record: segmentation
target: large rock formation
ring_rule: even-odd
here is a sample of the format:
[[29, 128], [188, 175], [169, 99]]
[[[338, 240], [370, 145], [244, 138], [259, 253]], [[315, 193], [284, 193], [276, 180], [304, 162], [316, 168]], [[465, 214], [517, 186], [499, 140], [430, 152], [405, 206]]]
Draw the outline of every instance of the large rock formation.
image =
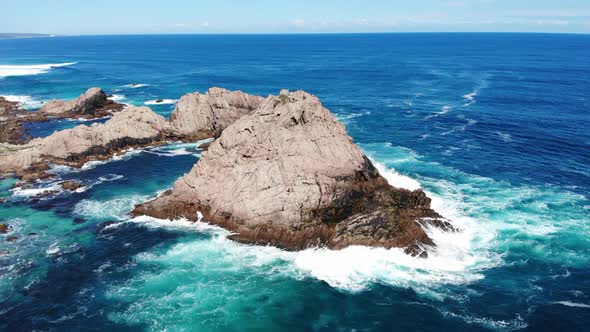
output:
[[252, 112], [264, 98], [246, 94], [238, 91], [234, 92], [219, 88], [212, 88], [205, 94], [191, 94], [184, 96], [172, 116], [170, 122], [145, 107], [132, 107], [116, 114], [103, 125], [86, 126], [81, 125], [72, 129], [57, 132], [45, 138], [29, 141], [24, 138], [23, 121], [45, 121], [52, 117], [80, 117], [91, 118], [109, 114], [112, 107], [118, 110], [119, 106], [109, 100], [100, 88], [92, 88], [75, 100], [69, 102], [53, 101], [44, 106], [39, 112], [29, 112], [16, 109], [17, 104], [6, 102], [0, 105], [4, 110], [5, 117], [0, 117], [0, 127], [6, 135], [6, 140], [0, 133], [0, 175], [13, 174], [24, 180], [32, 180], [47, 177], [48, 162], [78, 166], [89, 160], [109, 159], [113, 153], [129, 147], [143, 147], [147, 145], [163, 143], [167, 139], [179, 139], [187, 141], [219, 135], [221, 130], [245, 114]]
[[29, 122], [41, 122], [48, 121], [52, 118], [79, 118], [92, 119], [111, 115], [114, 111], [118, 111], [124, 108], [124, 106], [108, 99], [106, 94], [99, 88], [90, 88], [82, 95], [76, 99], [71, 101], [53, 100], [44, 105], [39, 111], [33, 112], [21, 109], [19, 103], [8, 100], [0, 96], [0, 143], [19, 144], [25, 143], [32, 138], [26, 134], [23, 124]]
[[77, 98], [69, 101], [57, 100], [52, 100], [45, 104], [38, 112], [43, 113], [53, 116], [62, 117], [70, 117], [77, 116], [87, 118], [91, 118], [102, 117], [108, 115], [113, 111], [117, 111], [123, 109], [124, 105], [111, 101], [103, 90], [97, 87], [93, 87], [88, 90]]
[[171, 130], [170, 124], [162, 117], [146, 107], [130, 107], [116, 114], [104, 124], [95, 124], [91, 126], [81, 125], [74, 128], [57, 132], [47, 137], [33, 140], [26, 144], [20, 145], [0, 144], [0, 174], [15, 173], [22, 178], [29, 174], [34, 178], [43, 175], [49, 162], [74, 166], [80, 166], [90, 160], [97, 160], [110, 158], [113, 154], [132, 147], [141, 147], [151, 144], [160, 144], [164, 143]]
[[221, 133], [221, 131], [241, 117], [250, 113], [257, 108], [264, 98], [257, 96], [249, 95], [240, 91], [231, 91], [220, 88], [211, 88], [204, 94], [197, 92], [184, 95], [178, 102], [171, 116], [170, 121], [178, 136], [184, 139], [199, 139], [209, 137], [218, 137]]
[[425, 248], [434, 244], [418, 222], [445, 225], [438, 214], [430, 208], [430, 199], [420, 190], [412, 191], [391, 187], [353, 142], [343, 126], [320, 102], [316, 97], [301, 91], [290, 93], [282, 90], [280, 97], [271, 96], [265, 99], [256, 111], [243, 117], [225, 129], [221, 135], [209, 148], [190, 172], [176, 182], [173, 188], [154, 200], [137, 207], [133, 213], [137, 215], [144, 214], [160, 218], [172, 218], [185, 217], [197, 221], [199, 211], [206, 221], [221, 226], [234, 232], [233, 239], [247, 243], [268, 244], [291, 250], [298, 250], [315, 246], [341, 248], [351, 245], [364, 245], [386, 247], [404, 247], [410, 254], [425, 255]]

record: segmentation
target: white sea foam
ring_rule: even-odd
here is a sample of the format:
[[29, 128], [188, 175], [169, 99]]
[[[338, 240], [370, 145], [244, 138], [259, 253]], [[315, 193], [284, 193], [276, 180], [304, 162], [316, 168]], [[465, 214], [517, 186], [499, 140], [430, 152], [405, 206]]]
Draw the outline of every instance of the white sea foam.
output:
[[502, 140], [505, 142], [511, 142], [512, 140], [512, 138], [510, 134], [504, 133], [497, 131], [496, 133], [500, 138]]
[[152, 154], [160, 156], [172, 157], [185, 155], [189, 155], [193, 154], [197, 156], [201, 156], [198, 154], [196, 154], [190, 151], [185, 148], [180, 148], [182, 149], [168, 150], [157, 150], [159, 149], [153, 150], [146, 150], [145, 152], [149, 154]]
[[427, 116], [425, 119], [427, 119], [440, 116], [446, 114], [451, 110], [453, 109], [453, 106], [449, 105], [444, 105], [439, 112], [435, 112]]
[[6, 100], [18, 103], [20, 107], [22, 107], [26, 109], [36, 109], [40, 108], [43, 104], [43, 102], [35, 99], [31, 96], [23, 95], [2, 95]]
[[124, 87], [136, 89], [139, 88], [141, 88], [146, 87], [151, 85], [149, 84], [133, 83], [134, 84], [130, 84], [124, 85]]
[[13, 197], [22, 198], [28, 198], [35, 197], [53, 192], [63, 192], [63, 188], [56, 182], [40, 187], [28, 188], [17, 187], [9, 189], [12, 193]]
[[46, 251], [47, 256], [48, 255], [52, 255], [56, 254], [60, 252], [60, 247], [55, 244], [51, 245]]
[[392, 169], [389, 169], [383, 164], [372, 159], [374, 165], [380, 173], [388, 182], [392, 186], [405, 189], [412, 190], [420, 189], [421, 187], [420, 183], [416, 180], [407, 176], [401, 174]]
[[474, 91], [470, 93], [463, 96], [463, 98], [469, 101], [470, 102], [474, 101], [476, 96], [477, 96], [478, 92], [478, 90], [474, 90]]
[[82, 118], [68, 118], [67, 121], [76, 122], [87, 122], [100, 120], [109, 119], [113, 116], [109, 115], [108, 115], [102, 117], [90, 119]]
[[441, 135], [445, 136], [456, 132], [462, 132], [466, 130], [469, 127], [477, 123], [477, 120], [466, 118], [463, 116], [458, 116], [458, 118], [464, 119], [466, 122], [466, 124], [458, 126], [457, 126], [446, 132], [443, 132]]
[[477, 102], [476, 98], [479, 94], [480, 90], [486, 88], [488, 85], [487, 81], [484, 76], [474, 90], [468, 94], [462, 95], [466, 102], [462, 106], [467, 107]]
[[143, 151], [144, 150], [140, 149], [131, 148], [126, 150], [121, 154], [113, 154], [112, 158], [107, 160], [88, 161], [80, 168], [83, 170], [92, 169], [96, 167], [97, 166], [106, 164], [112, 162], [116, 161], [127, 160], [143, 152]]
[[349, 120], [367, 115], [370, 115], [371, 113], [370, 111], [367, 111], [358, 113], [342, 114], [335, 114], [336, 118], [340, 121], [344, 121]]
[[174, 104], [179, 100], [175, 99], [153, 99], [155, 100], [151, 100], [145, 101], [144, 105], [159, 105], [170, 104]]
[[54, 68], [71, 66], [77, 63], [75, 62], [69, 62], [65, 63], [50, 64], [28, 65], [0, 65], [0, 77], [19, 76], [36, 75], [46, 73]]
[[461, 319], [469, 324], [473, 324], [482, 325], [490, 328], [496, 330], [518, 330], [526, 328], [528, 325], [523, 318], [517, 315], [515, 319], [509, 320], [495, 320], [491, 318], [482, 317], [478, 317], [473, 315], [469, 315], [457, 314], [450, 312], [443, 312], [443, 315], [455, 318]]
[[127, 219], [126, 215], [133, 209], [135, 205], [145, 202], [148, 198], [147, 196], [135, 195], [133, 196], [123, 197], [104, 201], [94, 200], [83, 200], [77, 203], [74, 208], [74, 213], [80, 216], [100, 220], [120, 220], [122, 221]]
[[110, 100], [115, 101], [121, 101], [127, 98], [126, 97], [126, 96], [122, 94], [114, 94], [107, 98]]

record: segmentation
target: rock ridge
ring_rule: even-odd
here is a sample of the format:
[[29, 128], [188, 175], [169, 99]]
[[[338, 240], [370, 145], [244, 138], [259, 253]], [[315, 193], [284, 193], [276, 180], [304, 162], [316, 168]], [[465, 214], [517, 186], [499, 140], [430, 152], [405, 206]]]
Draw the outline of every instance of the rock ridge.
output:
[[201, 139], [207, 137], [218, 137], [226, 127], [241, 117], [250, 113], [257, 108], [264, 98], [257, 96], [247, 94], [240, 91], [231, 91], [221, 88], [214, 87], [210, 89], [204, 94], [197, 92], [184, 95], [177, 103], [175, 108], [170, 117], [170, 121], [177, 135], [186, 139]]
[[63, 164], [75, 167], [79, 167], [88, 161], [108, 159], [126, 149], [164, 144], [167, 140], [178, 140], [191, 141], [218, 135], [221, 130], [241, 116], [254, 110], [263, 98], [246, 94], [240, 91], [231, 91], [220, 88], [211, 88], [205, 94], [193, 93], [184, 96], [169, 121], [155, 113], [147, 107], [132, 107], [116, 112], [106, 123], [89, 126], [82, 125], [55, 133], [47, 137], [31, 140], [20, 139], [23, 135], [22, 123], [28, 121], [46, 121], [52, 117], [73, 117], [92, 118], [110, 114], [112, 110], [118, 110], [124, 106], [110, 101], [100, 88], [92, 88], [73, 101], [51, 101], [37, 112], [20, 111], [17, 104], [0, 99], [0, 110], [11, 119], [0, 127], [7, 129], [7, 139], [0, 141], [0, 175], [13, 174], [20, 178], [28, 181], [48, 177], [49, 163]]

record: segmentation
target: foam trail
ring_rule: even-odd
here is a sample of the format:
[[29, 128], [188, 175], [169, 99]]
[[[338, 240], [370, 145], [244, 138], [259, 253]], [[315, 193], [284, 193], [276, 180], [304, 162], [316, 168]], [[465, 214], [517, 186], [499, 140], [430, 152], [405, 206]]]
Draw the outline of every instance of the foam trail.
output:
[[159, 105], [170, 104], [174, 104], [179, 100], [175, 99], [156, 99], [154, 100], [149, 100], [144, 103], [146, 105]]
[[446, 114], [451, 110], [452, 110], [453, 106], [448, 105], [444, 105], [439, 112], [437, 112], [433, 113], [429, 115], [424, 119], [427, 119], [440, 116]]
[[130, 84], [124, 85], [124, 87], [136, 89], [139, 88], [147, 87], [151, 85], [149, 84], [144, 84], [136, 83], [132, 83], [134, 84]]
[[507, 143], [512, 141], [512, 138], [510, 134], [504, 133], [497, 131], [496, 133], [500, 138], [501, 139], [505, 142], [507, 142]]
[[109, 115], [105, 116], [91, 119], [81, 118], [71, 118], [67, 119], [67, 121], [74, 122], [93, 122], [95, 121], [108, 119], [112, 117], [112, 115]]
[[551, 303], [558, 304], [570, 307], [582, 308], [586, 308], [586, 309], [590, 308], [590, 305], [586, 304], [573, 302], [567, 301], [557, 301]]
[[78, 62], [69, 62], [65, 63], [50, 64], [28, 65], [0, 65], [0, 77], [21, 76], [36, 75], [46, 73], [54, 68], [70, 66], [75, 64]]

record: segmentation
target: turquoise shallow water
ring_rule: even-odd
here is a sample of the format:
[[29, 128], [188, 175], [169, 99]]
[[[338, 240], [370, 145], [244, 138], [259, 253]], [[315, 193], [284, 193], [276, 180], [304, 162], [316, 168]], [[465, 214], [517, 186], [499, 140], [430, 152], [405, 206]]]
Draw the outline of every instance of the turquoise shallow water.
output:
[[[424, 330], [583, 330], [590, 321], [590, 208], [589, 195], [590, 135], [585, 129], [590, 121], [587, 93], [590, 87], [590, 37], [568, 35], [450, 34], [404, 34], [396, 35], [240, 36], [151, 36], [81, 37], [0, 41], [0, 65], [18, 65], [19, 72], [0, 66], [0, 94], [20, 98], [31, 110], [52, 97], [74, 97], [91, 85], [99, 85], [121, 101], [138, 105], [158, 99], [178, 99], [183, 93], [219, 86], [260, 94], [277, 93], [280, 88], [304, 89], [316, 94], [346, 125], [349, 133], [393, 185], [425, 189], [433, 199], [433, 207], [464, 231], [452, 234], [427, 230], [439, 247], [427, 260], [408, 257], [400, 251], [354, 247], [339, 251], [317, 250], [289, 253], [270, 247], [247, 246], [228, 241], [223, 230], [201, 223], [171, 222], [147, 218], [131, 218], [126, 214], [137, 204], [166, 189], [198, 160], [199, 151], [194, 144], [175, 144], [131, 152], [110, 162], [91, 164], [81, 170], [56, 167], [59, 178], [81, 180], [85, 185], [82, 191], [41, 198], [36, 189], [10, 189], [14, 180], [0, 181], [0, 196], [8, 199], [0, 205], [0, 221], [12, 225], [17, 242], [0, 241], [0, 327], [5, 330], [293, 330]], [[75, 120], [31, 125], [29, 132], [38, 137], [81, 123]], [[174, 104], [149, 105], [163, 115], [169, 114]], [[66, 64], [40, 71], [31, 64]], [[36, 184], [36, 188], [55, 188], [55, 181]]]

